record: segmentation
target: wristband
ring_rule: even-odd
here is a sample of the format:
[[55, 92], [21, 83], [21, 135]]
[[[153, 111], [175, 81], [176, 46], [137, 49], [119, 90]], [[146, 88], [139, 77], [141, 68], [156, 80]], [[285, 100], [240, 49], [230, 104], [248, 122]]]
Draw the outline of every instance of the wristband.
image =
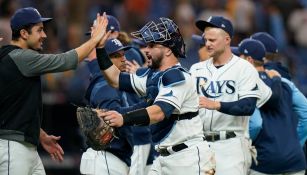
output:
[[99, 66], [101, 70], [105, 70], [112, 66], [113, 64], [110, 59], [105, 49], [106, 48], [96, 48], [97, 59]]
[[126, 113], [127, 114], [123, 115], [123, 121], [124, 125], [132, 126], [134, 125], [145, 126], [150, 124], [150, 118], [146, 109], [147, 108], [144, 108], [140, 109]]

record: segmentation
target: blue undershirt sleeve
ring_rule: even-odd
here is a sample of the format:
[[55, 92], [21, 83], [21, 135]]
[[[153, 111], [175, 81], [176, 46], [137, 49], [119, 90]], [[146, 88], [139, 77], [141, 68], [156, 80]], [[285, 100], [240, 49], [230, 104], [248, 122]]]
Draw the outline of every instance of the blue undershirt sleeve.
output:
[[231, 102], [219, 102], [221, 103], [221, 107], [218, 111], [222, 112], [223, 113], [235, 116], [248, 116], [252, 115], [256, 107], [256, 103], [257, 99], [256, 97], [246, 97], [248, 98], [244, 98], [237, 101]]
[[168, 103], [162, 101], [158, 101], [154, 103], [154, 105], [158, 105], [162, 110], [166, 118], [169, 118], [173, 112], [175, 108], [175, 107]]

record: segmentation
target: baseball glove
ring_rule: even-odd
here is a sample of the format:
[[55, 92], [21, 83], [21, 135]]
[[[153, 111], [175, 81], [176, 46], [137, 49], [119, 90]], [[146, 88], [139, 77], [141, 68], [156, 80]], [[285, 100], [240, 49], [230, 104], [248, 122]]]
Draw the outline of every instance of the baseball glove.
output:
[[102, 150], [106, 149], [114, 137], [114, 129], [105, 122], [102, 118], [98, 117], [97, 112], [93, 109], [89, 107], [78, 107], [77, 110], [77, 120], [80, 127], [82, 131], [86, 137], [88, 146], [89, 146], [95, 150]]

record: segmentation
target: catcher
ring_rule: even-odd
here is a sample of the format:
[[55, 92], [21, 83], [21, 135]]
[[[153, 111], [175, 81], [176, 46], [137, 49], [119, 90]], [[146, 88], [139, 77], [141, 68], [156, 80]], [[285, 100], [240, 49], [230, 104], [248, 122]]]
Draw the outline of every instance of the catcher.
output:
[[130, 92], [134, 92], [141, 96], [153, 101], [153, 104], [145, 108], [141, 108], [123, 115], [115, 111], [102, 112], [98, 111], [98, 115], [109, 121], [111, 126], [119, 127], [126, 126], [134, 126], [151, 125], [152, 138], [156, 149], [160, 154], [154, 161], [149, 173], [151, 175], [161, 175], [212, 174], [215, 168], [214, 155], [211, 151], [206, 141], [204, 141], [201, 123], [201, 119], [198, 114], [198, 106], [199, 106], [196, 89], [193, 83], [193, 79], [185, 69], [181, 67], [178, 61], [179, 57], [185, 57], [185, 45], [181, 34], [177, 25], [170, 19], [162, 17], [149, 22], [142, 28], [138, 31], [131, 34], [137, 38], [143, 40], [148, 44], [145, 51], [148, 58], [152, 60], [151, 68], [138, 69], [136, 74], [125, 74], [120, 72], [117, 67], [113, 65], [106, 53], [106, 48], [102, 39], [96, 50], [98, 62], [101, 70], [108, 82], [113, 87]]
[[[87, 143], [89, 147], [86, 152], [83, 153], [81, 161], [80, 170], [82, 174], [87, 174], [96, 175], [101, 174], [124, 175], [128, 174], [131, 163], [131, 157], [133, 149], [133, 135], [131, 126], [126, 126], [119, 128], [113, 129], [101, 118], [97, 118], [96, 110], [88, 107], [84, 108], [78, 108], [77, 113], [78, 121], [82, 131], [87, 138]], [[127, 100], [131, 94], [123, 92], [109, 86], [100, 72], [98, 63], [96, 59], [95, 51], [89, 58], [88, 67], [91, 73], [91, 81], [86, 93], [87, 100], [89, 100], [91, 107], [95, 108], [104, 109], [115, 110], [123, 114], [130, 110], [133, 110], [135, 106], [127, 107], [130, 105]], [[125, 61], [124, 50], [129, 49], [123, 46], [119, 40], [115, 39], [109, 39], [106, 43], [106, 50], [114, 65], [116, 65], [121, 71], [125, 71]], [[144, 102], [136, 105], [140, 107], [144, 107], [148, 104]]]

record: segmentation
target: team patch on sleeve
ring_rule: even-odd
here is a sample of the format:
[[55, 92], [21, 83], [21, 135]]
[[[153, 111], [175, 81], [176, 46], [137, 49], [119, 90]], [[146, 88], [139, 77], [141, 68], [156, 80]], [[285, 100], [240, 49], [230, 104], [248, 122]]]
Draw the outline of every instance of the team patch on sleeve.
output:
[[177, 69], [171, 69], [167, 71], [163, 74], [162, 79], [162, 85], [166, 87], [173, 86], [180, 84], [185, 82], [185, 78], [182, 71], [181, 71]]

